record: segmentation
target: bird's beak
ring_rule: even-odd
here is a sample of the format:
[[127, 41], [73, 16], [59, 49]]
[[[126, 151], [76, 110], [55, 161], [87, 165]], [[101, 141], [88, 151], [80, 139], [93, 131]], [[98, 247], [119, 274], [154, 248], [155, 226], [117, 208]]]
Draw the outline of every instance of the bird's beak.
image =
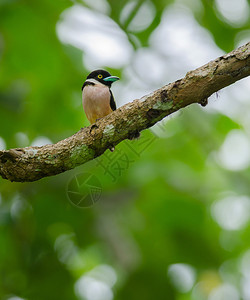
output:
[[120, 79], [119, 77], [115, 76], [110, 76], [103, 79], [103, 80], [107, 82], [114, 82]]

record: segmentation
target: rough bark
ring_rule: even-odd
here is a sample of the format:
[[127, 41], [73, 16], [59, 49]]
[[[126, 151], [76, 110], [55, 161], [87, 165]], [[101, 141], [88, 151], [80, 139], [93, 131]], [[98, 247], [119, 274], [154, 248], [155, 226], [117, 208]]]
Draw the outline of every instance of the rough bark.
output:
[[106, 117], [99, 120], [93, 125], [83, 128], [72, 136], [65, 139], [55, 144], [36, 147], [17, 148], [8, 150], [0, 151], [0, 174], [3, 178], [13, 181], [25, 182], [38, 180], [44, 177], [55, 175], [74, 168], [79, 165], [83, 164], [101, 155], [109, 148], [134, 135], [139, 132], [152, 126], [161, 119], [174, 112], [193, 103], [199, 103], [202, 105], [206, 105], [208, 97], [217, 91], [241, 79], [250, 75], [250, 42], [225, 55], [220, 57], [193, 71], [188, 72], [184, 78], [169, 84], [143, 97], [121, 107]]

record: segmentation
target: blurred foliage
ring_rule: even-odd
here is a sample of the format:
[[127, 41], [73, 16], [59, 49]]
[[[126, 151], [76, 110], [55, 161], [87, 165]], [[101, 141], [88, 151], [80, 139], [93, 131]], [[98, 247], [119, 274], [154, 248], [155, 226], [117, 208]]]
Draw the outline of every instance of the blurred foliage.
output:
[[[26, 299], [42, 300], [47, 299], [95, 299], [99, 300], [124, 299], [199, 299], [206, 299], [211, 290], [224, 282], [232, 283], [240, 289], [241, 275], [237, 262], [249, 247], [249, 224], [239, 230], [232, 231], [221, 228], [211, 216], [211, 209], [216, 201], [231, 192], [237, 195], [249, 195], [249, 167], [235, 172], [222, 167], [215, 157], [230, 130], [243, 129], [241, 124], [219, 113], [209, 113], [197, 106], [192, 106], [169, 118], [155, 131], [146, 130], [139, 141], [124, 141], [118, 146], [113, 154], [107, 153], [101, 158], [64, 174], [31, 183], [12, 183], [0, 178], [0, 299], [9, 299], [16, 296]], [[64, 10], [74, 5], [73, 1], [57, 1], [1, 0], [0, 5], [0, 135], [8, 148], [27, 146], [39, 136], [46, 137], [54, 142], [67, 137], [88, 124], [81, 107], [81, 86], [89, 71], [82, 66], [82, 52], [76, 48], [61, 43], [56, 34], [56, 26]], [[128, 27], [145, 1], [134, 1], [124, 22], [120, 20], [121, 13], [129, 1], [109, 0], [110, 16], [127, 35], [134, 48], [147, 47], [150, 36], [160, 23], [163, 13], [174, 1], [155, 0], [150, 3], [155, 9], [153, 21], [142, 31], [134, 32]], [[208, 29], [218, 46], [225, 51], [233, 50], [236, 35], [250, 27], [249, 19], [243, 26], [234, 27], [220, 18], [213, 1], [202, 0], [203, 11], [193, 10], [194, 16], [200, 25]], [[67, 186], [74, 175], [82, 172], [94, 174], [101, 182], [101, 199], [91, 207], [83, 209], [75, 207], [68, 199]], [[175, 283], [168, 272], [170, 266], [176, 264], [189, 265], [195, 273], [193, 285], [183, 293], [181, 289], [181, 276]], [[79, 4], [89, 6], [87, 2], [74, 1]], [[114, 74], [124, 74], [122, 68]], [[231, 276], [234, 281], [226, 280]]]

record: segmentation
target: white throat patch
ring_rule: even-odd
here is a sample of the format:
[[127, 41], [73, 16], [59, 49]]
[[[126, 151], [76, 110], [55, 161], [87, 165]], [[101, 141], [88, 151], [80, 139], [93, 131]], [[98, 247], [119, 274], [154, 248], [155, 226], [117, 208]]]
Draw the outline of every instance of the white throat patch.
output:
[[104, 84], [100, 82], [95, 79], [91, 78], [92, 79], [88, 79], [84, 82], [88, 82], [96, 84], [102, 85], [106, 86]]

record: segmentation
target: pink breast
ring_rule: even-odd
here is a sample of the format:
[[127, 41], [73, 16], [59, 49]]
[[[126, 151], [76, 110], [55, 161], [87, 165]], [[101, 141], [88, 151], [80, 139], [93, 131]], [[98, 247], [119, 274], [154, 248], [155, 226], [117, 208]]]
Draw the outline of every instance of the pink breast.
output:
[[109, 88], [103, 85], [96, 84], [94, 85], [89, 85], [85, 87], [84, 87], [82, 95], [83, 107], [87, 117], [91, 124], [95, 122], [96, 120], [105, 116], [112, 112], [112, 110], [110, 107], [110, 93]]

